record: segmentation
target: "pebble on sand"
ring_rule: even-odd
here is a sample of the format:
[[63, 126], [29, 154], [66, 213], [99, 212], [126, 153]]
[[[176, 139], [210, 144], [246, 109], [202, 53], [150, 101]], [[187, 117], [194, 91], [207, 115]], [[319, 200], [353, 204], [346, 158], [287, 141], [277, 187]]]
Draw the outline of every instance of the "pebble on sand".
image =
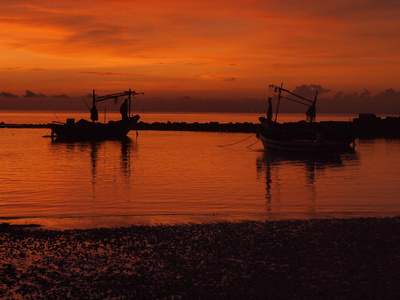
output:
[[68, 298], [91, 299], [117, 298], [156, 299], [239, 299], [247, 298], [264, 299], [290, 299], [299, 298], [316, 299], [351, 298], [400, 298], [400, 218], [362, 218], [358, 219], [328, 219], [318, 220], [224, 223], [151, 226], [134, 226], [123, 228], [110, 228], [60, 231], [8, 226], [0, 226], [0, 272], [2, 279], [0, 283], [0, 298]]

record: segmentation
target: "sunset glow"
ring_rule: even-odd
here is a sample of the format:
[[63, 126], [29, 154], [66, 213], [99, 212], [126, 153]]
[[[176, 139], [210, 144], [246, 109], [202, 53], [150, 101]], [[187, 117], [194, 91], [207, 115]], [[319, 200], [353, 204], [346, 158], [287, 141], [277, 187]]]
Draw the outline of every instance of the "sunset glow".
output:
[[229, 96], [251, 97], [263, 95], [268, 84], [284, 82], [289, 89], [301, 84], [317, 84], [336, 92], [361, 91], [365, 88], [377, 93], [390, 88], [399, 91], [400, 57], [400, 3], [396, 1], [301, 1], [167, 1], [66, 1], [23, 1], [2, 1], [0, 13], [0, 68], [1, 92], [23, 95], [27, 89], [37, 93], [78, 95], [89, 92], [94, 88], [109, 92], [132, 87], [156, 95], [165, 93], [180, 94], [194, 92], [210, 93], [217, 92], [221, 95]]

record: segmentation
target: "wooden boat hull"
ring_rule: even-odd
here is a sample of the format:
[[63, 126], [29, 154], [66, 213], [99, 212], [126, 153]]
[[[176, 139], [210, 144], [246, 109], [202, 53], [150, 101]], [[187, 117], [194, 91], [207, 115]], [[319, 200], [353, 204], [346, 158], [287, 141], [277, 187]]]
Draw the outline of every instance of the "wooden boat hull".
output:
[[[268, 97], [268, 105], [267, 118], [261, 116], [259, 119], [261, 123], [261, 129], [259, 136], [263, 144], [266, 149], [304, 153], [308, 152], [313, 153], [323, 153], [343, 151], [350, 149], [350, 145], [356, 138], [354, 126], [351, 122], [315, 122], [316, 114], [316, 103], [318, 92], [317, 89], [314, 100], [303, 97], [283, 88], [283, 83], [281, 86], [271, 85], [268, 87], [278, 94], [278, 101], [276, 114], [274, 121], [272, 114], [272, 98]], [[309, 107], [306, 112], [307, 122], [287, 123], [281, 124], [277, 122], [277, 117], [280, 101], [283, 99]]]
[[129, 132], [135, 127], [139, 118], [139, 114], [124, 120], [115, 121], [111, 121], [107, 123], [96, 123], [81, 119], [77, 122], [65, 123], [54, 123], [48, 124], [52, 131], [52, 136], [53, 136], [60, 140], [96, 140], [119, 139], [126, 137]]
[[269, 150], [286, 151], [304, 153], [318, 153], [339, 152], [343, 152], [351, 149], [351, 141], [326, 141], [320, 142], [313, 140], [279, 140], [273, 139], [267, 136], [266, 132], [260, 132], [259, 137], [262, 142], [265, 149]]

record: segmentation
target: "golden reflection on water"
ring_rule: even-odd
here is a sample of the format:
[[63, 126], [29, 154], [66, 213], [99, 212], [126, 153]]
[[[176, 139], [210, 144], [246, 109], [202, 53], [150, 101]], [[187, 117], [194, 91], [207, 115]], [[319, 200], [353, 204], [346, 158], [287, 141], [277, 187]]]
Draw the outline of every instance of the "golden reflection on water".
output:
[[[265, 178], [266, 186], [265, 190], [266, 208], [267, 212], [281, 212], [279, 207], [284, 200], [286, 202], [285, 206], [291, 205], [291, 213], [307, 213], [308, 217], [313, 217], [316, 212], [317, 199], [318, 193], [317, 187], [319, 178], [324, 176], [326, 169], [334, 169], [339, 170], [345, 166], [342, 160], [342, 156], [337, 154], [327, 154], [323, 155], [314, 154], [310, 155], [302, 154], [277, 153], [265, 151], [258, 159], [256, 163], [258, 172], [265, 174]], [[353, 161], [356, 157], [355, 154], [350, 156]]]
[[[74, 157], [78, 154], [84, 154], [90, 162], [93, 206], [93, 216], [101, 217], [118, 216], [129, 216], [149, 219], [153, 216], [152, 222], [164, 223], [170, 221], [172, 216], [181, 221], [196, 220], [203, 220], [206, 214], [208, 220], [215, 219], [215, 215], [224, 215], [224, 220], [232, 219], [234, 214], [253, 213], [262, 211], [262, 203], [246, 192], [249, 187], [254, 194], [257, 189], [248, 184], [254, 181], [252, 167], [248, 168], [254, 161], [243, 162], [241, 154], [237, 152], [231, 153], [232, 149], [226, 149], [216, 146], [221, 142], [220, 137], [230, 137], [225, 134], [216, 134], [210, 135], [206, 133], [178, 133], [174, 132], [160, 133], [143, 133], [138, 142], [133, 140], [81, 143], [51, 143], [51, 151], [58, 153], [61, 160], [67, 159], [74, 166], [82, 165], [78, 169], [85, 170], [84, 161], [71, 161], [70, 156]], [[231, 158], [226, 160], [225, 153]], [[117, 164], [116, 160], [120, 160], [118, 169]], [[114, 178], [109, 177], [114, 173]], [[259, 207], [254, 211], [254, 206]]]
[[400, 206], [397, 195], [400, 176], [397, 171], [400, 166], [399, 141], [361, 141], [355, 151], [338, 156], [311, 157], [280, 155], [264, 151], [260, 143], [247, 148], [254, 140], [228, 147], [218, 147], [231, 144], [250, 136], [244, 134], [142, 131], [137, 140], [134, 132], [126, 140], [114, 141], [62, 143], [43, 138], [47, 130], [16, 129], [3, 131], [0, 153], [0, 218], [4, 221], [41, 223], [53, 227], [89, 227], [190, 222], [254, 220], [265, 220], [285, 218], [337, 217], [387, 214], [400, 212]]

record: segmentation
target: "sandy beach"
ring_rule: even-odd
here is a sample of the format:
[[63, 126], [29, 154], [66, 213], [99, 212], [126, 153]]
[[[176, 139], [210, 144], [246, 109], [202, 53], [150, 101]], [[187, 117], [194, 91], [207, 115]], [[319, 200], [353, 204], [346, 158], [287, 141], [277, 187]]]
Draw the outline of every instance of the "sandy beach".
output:
[[0, 226], [0, 299], [31, 299], [44, 298], [51, 299], [264, 299], [392, 299], [400, 297], [400, 218], [361, 218], [357, 219], [334, 219], [290, 221], [225, 223], [151, 226], [135, 226], [123, 228], [55, 231], [31, 227], [10, 226], [5, 224]]

